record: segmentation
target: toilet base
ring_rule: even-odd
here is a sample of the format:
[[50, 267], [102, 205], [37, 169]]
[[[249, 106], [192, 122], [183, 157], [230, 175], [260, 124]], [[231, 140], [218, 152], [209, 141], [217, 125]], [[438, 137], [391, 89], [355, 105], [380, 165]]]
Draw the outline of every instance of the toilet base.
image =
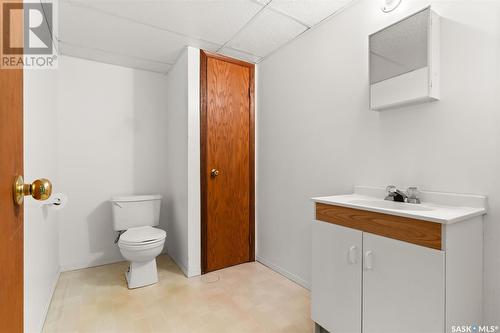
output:
[[157, 283], [158, 281], [158, 276], [156, 262], [156, 258], [150, 261], [140, 262], [130, 262], [129, 268], [125, 275], [128, 284], [128, 288], [131, 289], [137, 288]]

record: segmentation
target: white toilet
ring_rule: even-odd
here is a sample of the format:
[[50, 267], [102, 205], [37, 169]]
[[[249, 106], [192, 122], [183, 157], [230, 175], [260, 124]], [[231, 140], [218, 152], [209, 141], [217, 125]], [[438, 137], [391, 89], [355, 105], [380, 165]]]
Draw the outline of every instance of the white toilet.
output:
[[115, 197], [111, 199], [112, 204], [113, 220], [114, 230], [122, 232], [119, 237], [118, 243], [121, 253], [126, 260], [130, 262], [129, 269], [125, 274], [129, 289], [150, 285], [158, 282], [158, 278], [156, 262], [156, 258], [162, 251], [165, 243], [166, 233], [164, 230], [153, 227], [159, 225], [159, 215], [162, 196], [158, 195], [142, 195], [138, 196]]

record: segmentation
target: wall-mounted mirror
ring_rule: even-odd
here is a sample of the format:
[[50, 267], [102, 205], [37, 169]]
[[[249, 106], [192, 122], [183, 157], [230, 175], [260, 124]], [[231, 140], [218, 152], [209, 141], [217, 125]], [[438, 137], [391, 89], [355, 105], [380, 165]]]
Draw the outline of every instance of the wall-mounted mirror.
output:
[[370, 107], [375, 110], [380, 110], [397, 107], [407, 104], [413, 104], [438, 99], [439, 78], [438, 73], [439, 51], [439, 18], [429, 7], [373, 34], [369, 38], [370, 92]]

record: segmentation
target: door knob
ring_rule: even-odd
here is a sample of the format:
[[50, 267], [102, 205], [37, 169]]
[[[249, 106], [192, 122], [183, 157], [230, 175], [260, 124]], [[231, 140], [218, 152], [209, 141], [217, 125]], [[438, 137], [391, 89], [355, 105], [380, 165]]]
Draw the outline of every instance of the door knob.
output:
[[52, 190], [52, 185], [50, 181], [43, 178], [35, 180], [32, 184], [25, 184], [22, 176], [16, 176], [13, 187], [13, 194], [14, 200], [17, 205], [22, 205], [24, 196], [31, 195], [34, 199], [39, 200], [45, 200], [49, 198], [51, 194]]
[[213, 177], [217, 177], [219, 174], [219, 170], [216, 169], [212, 169], [211, 172], [211, 176]]

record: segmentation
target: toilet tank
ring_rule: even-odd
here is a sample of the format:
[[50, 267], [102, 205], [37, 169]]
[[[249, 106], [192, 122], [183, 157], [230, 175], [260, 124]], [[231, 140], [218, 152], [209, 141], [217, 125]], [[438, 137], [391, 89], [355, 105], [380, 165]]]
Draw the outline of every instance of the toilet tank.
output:
[[133, 227], [146, 226], [157, 226], [159, 223], [159, 218], [162, 195], [141, 195], [139, 196], [125, 196], [113, 197], [111, 200], [112, 206], [113, 224], [114, 230], [126, 230]]

